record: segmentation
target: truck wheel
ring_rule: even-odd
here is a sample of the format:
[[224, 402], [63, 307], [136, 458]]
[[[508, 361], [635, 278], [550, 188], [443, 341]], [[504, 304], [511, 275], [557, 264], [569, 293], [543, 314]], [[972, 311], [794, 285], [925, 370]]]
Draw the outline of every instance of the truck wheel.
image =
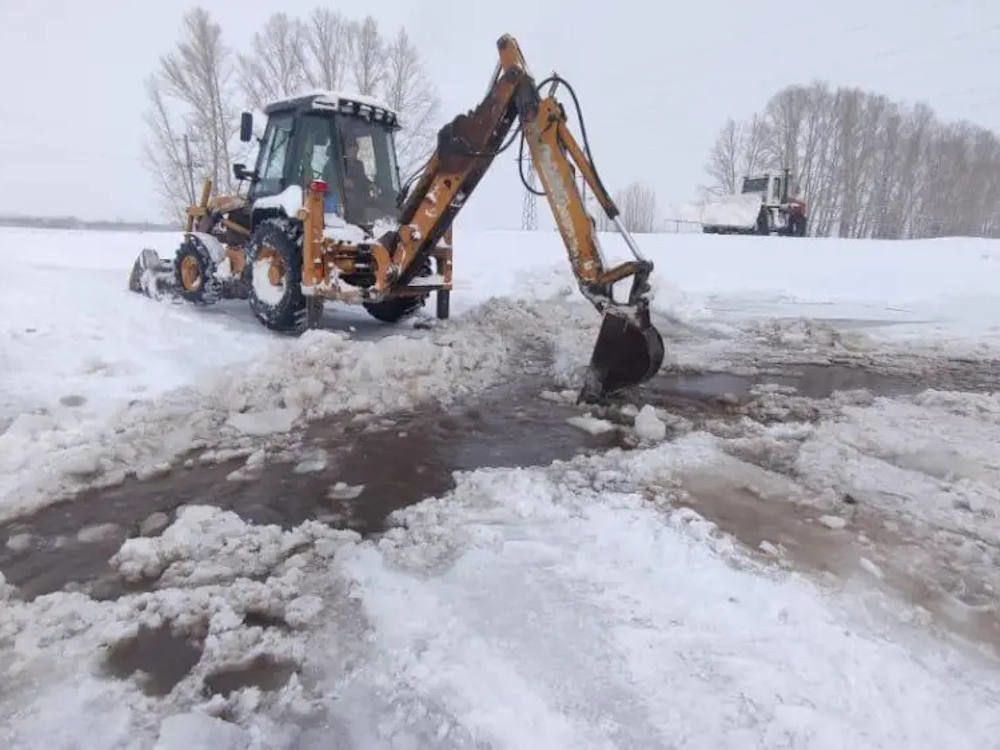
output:
[[215, 264], [209, 251], [197, 237], [188, 235], [177, 250], [174, 262], [174, 272], [177, 292], [182, 298], [197, 304], [212, 304], [219, 299], [219, 282], [214, 278]]
[[[378, 320], [388, 323], [395, 323], [411, 315], [424, 305], [428, 295], [423, 295], [412, 297], [399, 297], [387, 299], [376, 303], [362, 303], [368, 313]], [[433, 274], [429, 259], [424, 261], [424, 265], [416, 275], [420, 276], [428, 276]]]
[[306, 299], [301, 290], [302, 267], [301, 236], [297, 226], [285, 219], [269, 219], [262, 222], [254, 232], [247, 250], [247, 264], [249, 268], [249, 304], [256, 318], [269, 329], [282, 332], [295, 332], [301, 330], [301, 323], [306, 305]]
[[450, 315], [450, 290], [441, 290], [436, 293], [436, 315], [438, 319], [443, 320], [448, 319]]
[[426, 302], [426, 295], [416, 297], [402, 297], [392, 298], [376, 303], [364, 303], [365, 310], [376, 319], [388, 323], [395, 323], [415, 313]]
[[768, 235], [770, 232], [770, 219], [768, 210], [766, 208], [762, 208], [758, 216], [756, 227], [756, 234], [763, 235]]

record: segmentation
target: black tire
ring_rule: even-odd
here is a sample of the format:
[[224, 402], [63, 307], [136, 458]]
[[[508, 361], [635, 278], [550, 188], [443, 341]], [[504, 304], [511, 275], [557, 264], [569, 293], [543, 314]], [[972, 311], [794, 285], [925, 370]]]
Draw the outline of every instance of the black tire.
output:
[[[373, 317], [385, 323], [396, 323], [412, 315], [424, 305], [428, 295], [422, 295], [414, 297], [402, 297], [392, 298], [375, 303], [363, 303], [364, 308]], [[429, 259], [418, 273], [417, 276], [429, 276], [432, 272]]]
[[197, 304], [213, 304], [219, 299], [219, 282], [214, 278], [216, 268], [214, 260], [202, 241], [192, 235], [187, 235], [176, 252], [173, 266], [176, 292], [187, 301]]
[[756, 228], [756, 234], [761, 235], [766, 235], [770, 234], [770, 218], [768, 209], [766, 207], [762, 207], [757, 219]]
[[802, 214], [792, 216], [791, 218], [790, 235], [798, 237], [805, 237], [807, 232], [807, 218]]
[[371, 316], [386, 323], [395, 323], [413, 314], [424, 304], [426, 297], [420, 296], [418, 297], [404, 297], [392, 298], [376, 303], [364, 303], [364, 307]]
[[[256, 318], [264, 325], [273, 330], [283, 332], [300, 332], [305, 315], [306, 299], [301, 290], [302, 267], [301, 232], [297, 225], [285, 219], [269, 219], [260, 223], [255, 231], [247, 248], [247, 259], [249, 282], [249, 304]], [[271, 278], [255, 278], [255, 274], [260, 272], [257, 261], [268, 261], [268, 271], [276, 265], [280, 283], [274, 283]]]
[[450, 313], [450, 290], [441, 290], [436, 293], [436, 317], [441, 320], [449, 319]]

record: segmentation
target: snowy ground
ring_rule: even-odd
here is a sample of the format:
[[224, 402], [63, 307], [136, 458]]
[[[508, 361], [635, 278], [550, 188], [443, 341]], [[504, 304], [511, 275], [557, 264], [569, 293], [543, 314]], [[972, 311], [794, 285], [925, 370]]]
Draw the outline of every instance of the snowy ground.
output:
[[[66, 590], [27, 601], [0, 581], [0, 742], [10, 747], [147, 747], [987, 747], [1000, 731], [998, 588], [1000, 584], [1000, 398], [993, 387], [1000, 350], [1000, 244], [975, 239], [894, 243], [662, 234], [639, 239], [655, 266], [657, 322], [668, 343], [667, 372], [789, 373], [798, 368], [848, 367], [906, 381], [906, 389], [807, 394], [776, 384], [756, 387], [742, 399], [720, 397], [704, 415], [681, 414], [652, 387], [637, 431], [628, 425], [643, 402], [580, 412], [582, 427], [622, 430], [630, 448], [545, 465], [460, 473], [454, 490], [398, 512], [388, 533], [367, 539], [311, 521], [289, 530], [253, 524], [207, 505], [182, 508], [159, 537], [130, 532], [111, 564], [134, 591], [109, 601]], [[442, 410], [541, 365], [554, 392], [577, 385], [598, 325], [575, 291], [555, 233], [456, 232], [454, 320], [430, 330], [377, 326], [352, 309], [329, 309], [322, 329], [295, 340], [267, 333], [238, 301], [201, 310], [149, 301], [124, 291], [128, 270], [139, 246], [169, 253], [174, 236], [0, 229], [0, 250], [9, 282], [0, 303], [0, 522], [0, 541], [15, 555], [53, 544], [20, 529], [25, 514], [82, 488], [177, 471], [194, 449], [206, 462], [243, 457], [250, 477], [311, 419], [328, 415], [366, 421], [440, 401]], [[190, 654], [190, 668], [157, 691], [130, 660], [151, 632]], [[100, 528], [83, 530], [70, 546], [101, 537]]]

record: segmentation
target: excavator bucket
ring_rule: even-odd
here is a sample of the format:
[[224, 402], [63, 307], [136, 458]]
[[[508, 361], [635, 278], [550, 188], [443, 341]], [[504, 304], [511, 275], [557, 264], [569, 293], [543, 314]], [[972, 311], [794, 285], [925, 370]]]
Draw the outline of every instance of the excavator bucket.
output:
[[662, 364], [664, 353], [662, 337], [650, 321], [647, 308], [631, 313], [609, 310], [605, 314], [582, 390], [577, 402], [595, 402], [626, 388], [642, 383], [656, 374]]

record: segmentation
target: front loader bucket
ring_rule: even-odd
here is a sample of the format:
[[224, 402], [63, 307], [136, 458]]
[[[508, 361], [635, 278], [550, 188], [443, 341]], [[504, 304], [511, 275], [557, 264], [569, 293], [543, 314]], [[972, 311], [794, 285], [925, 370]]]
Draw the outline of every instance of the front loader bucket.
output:
[[634, 313], [628, 313], [612, 310], [606, 312], [594, 349], [584, 386], [579, 395], [578, 402], [594, 402], [621, 390], [648, 380], [660, 369], [664, 356], [663, 338], [650, 322], [648, 310], [641, 310]]
[[128, 286], [131, 291], [157, 299], [171, 293], [175, 285], [173, 264], [168, 260], [161, 259], [154, 249], [143, 249], [137, 258], [130, 273]]

